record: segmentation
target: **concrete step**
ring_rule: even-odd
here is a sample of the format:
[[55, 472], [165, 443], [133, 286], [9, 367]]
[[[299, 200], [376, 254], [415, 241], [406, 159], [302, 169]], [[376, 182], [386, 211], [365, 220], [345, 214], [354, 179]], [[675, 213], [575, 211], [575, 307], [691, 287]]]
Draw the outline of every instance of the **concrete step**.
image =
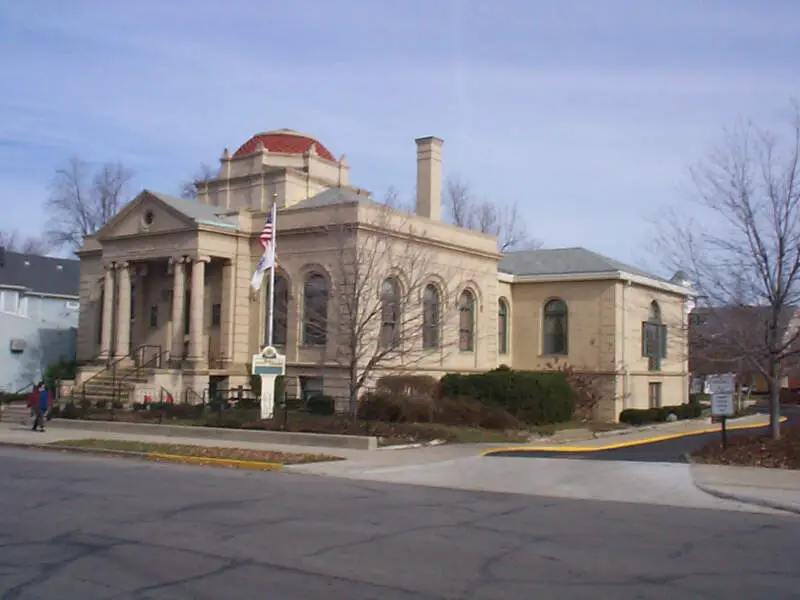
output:
[[28, 424], [31, 418], [30, 409], [25, 403], [13, 403], [9, 404], [3, 404], [0, 418], [2, 422]]

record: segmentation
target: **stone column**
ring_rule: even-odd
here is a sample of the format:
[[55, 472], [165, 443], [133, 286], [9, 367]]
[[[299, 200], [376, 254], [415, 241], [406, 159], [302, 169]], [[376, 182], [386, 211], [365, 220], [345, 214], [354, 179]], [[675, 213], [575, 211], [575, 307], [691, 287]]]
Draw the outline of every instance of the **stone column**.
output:
[[221, 340], [221, 349], [222, 359], [224, 363], [230, 363], [233, 358], [233, 326], [235, 297], [236, 299], [234, 269], [232, 261], [228, 260], [223, 264], [222, 271], [222, 292], [220, 336]]
[[102, 313], [101, 332], [101, 343], [100, 358], [104, 360], [110, 359], [112, 355], [112, 339], [114, 300], [115, 295], [114, 290], [115, 284], [114, 269], [114, 265], [111, 263], [104, 265], [105, 272]]
[[173, 361], [184, 359], [184, 315], [186, 283], [185, 261], [184, 257], [175, 257], [171, 259], [173, 270], [172, 319], [172, 338], [170, 341], [170, 359]]
[[117, 323], [116, 346], [115, 357], [118, 358], [124, 357], [130, 353], [131, 300], [131, 283], [130, 266], [128, 262], [121, 262], [116, 264], [118, 289], [117, 314]]
[[203, 361], [205, 357], [205, 350], [203, 346], [204, 319], [205, 313], [205, 264], [211, 260], [207, 257], [200, 257], [192, 259], [190, 312], [189, 355], [189, 359], [196, 362]]

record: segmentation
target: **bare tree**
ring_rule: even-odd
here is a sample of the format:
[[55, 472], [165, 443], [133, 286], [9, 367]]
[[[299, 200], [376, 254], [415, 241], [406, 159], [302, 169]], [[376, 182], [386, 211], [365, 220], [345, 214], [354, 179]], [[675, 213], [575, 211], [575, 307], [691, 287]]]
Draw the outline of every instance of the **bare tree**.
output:
[[214, 168], [210, 165], [206, 163], [202, 163], [198, 169], [190, 179], [184, 182], [181, 186], [180, 197], [193, 200], [197, 198], [200, 186], [205, 183], [215, 178], [217, 174]]
[[386, 191], [381, 202], [385, 206], [398, 211], [409, 213], [414, 213], [414, 201], [409, 199], [403, 199], [396, 187], [390, 186]]
[[16, 231], [4, 232], [0, 230], [0, 246], [9, 251], [16, 252], [39, 255], [45, 255], [49, 250], [49, 246], [44, 237], [22, 236]]
[[81, 246], [84, 237], [93, 234], [112, 218], [128, 200], [126, 194], [128, 185], [133, 177], [133, 172], [124, 167], [121, 163], [107, 163], [91, 175], [89, 165], [74, 156], [64, 168], [58, 169], [50, 185], [51, 193], [46, 205], [50, 216], [47, 235], [56, 249], [68, 244], [73, 250]]
[[729, 361], [742, 361], [766, 379], [769, 387], [771, 434], [777, 440], [780, 436], [780, 398], [781, 380], [800, 352], [795, 314], [800, 296], [800, 110], [795, 106], [789, 135], [782, 139], [751, 124], [741, 124], [727, 132], [721, 145], [691, 171], [698, 207], [697, 213], [687, 218], [672, 213], [666, 232], [658, 240], [664, 254], [674, 264], [687, 265], [709, 319], [713, 320], [713, 338], [707, 341]]
[[[316, 342], [324, 342], [327, 336], [333, 335], [333, 362], [346, 370], [350, 408], [355, 416], [359, 395], [379, 371], [392, 368], [411, 369], [426, 361], [438, 364], [454, 343], [442, 335], [458, 309], [453, 301], [463, 270], [438, 264], [436, 249], [426, 243], [425, 232], [414, 225], [412, 217], [376, 203], [361, 208], [358, 219], [344, 217], [333, 219], [335, 223], [320, 230], [320, 241], [329, 248], [334, 279], [329, 305], [323, 304], [320, 313], [305, 319], [303, 336], [307, 339], [321, 336]], [[431, 290], [425, 291], [435, 281], [436, 298]]]
[[517, 203], [496, 204], [489, 201], [476, 199], [465, 182], [457, 178], [451, 178], [447, 180], [445, 206], [448, 217], [454, 225], [496, 236], [498, 240], [498, 249], [502, 252], [516, 250], [525, 250], [538, 248], [542, 244], [529, 236], [525, 220], [521, 215]]

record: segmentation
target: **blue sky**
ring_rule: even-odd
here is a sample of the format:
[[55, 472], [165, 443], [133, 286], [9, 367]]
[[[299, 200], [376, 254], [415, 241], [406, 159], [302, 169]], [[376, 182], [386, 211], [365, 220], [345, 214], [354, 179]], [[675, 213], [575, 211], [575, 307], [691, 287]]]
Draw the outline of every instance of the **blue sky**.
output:
[[768, 126], [778, 123], [798, 92], [800, 3], [794, 1], [500, 0], [409, 0], [393, 3], [375, 0], [209, 1], [0, 0], [0, 196], [4, 228], [38, 234], [46, 218], [43, 207], [51, 174], [73, 154], [92, 162], [120, 160], [137, 172], [134, 192], [145, 187], [173, 194], [202, 161], [215, 163], [225, 147], [233, 151], [254, 132], [288, 127], [315, 135], [336, 155], [347, 153], [353, 183], [380, 194], [391, 185], [410, 196], [415, 183], [415, 136], [434, 135], [444, 138], [445, 173], [465, 179], [479, 196], [520, 204], [531, 232], [548, 247], [580, 245], [640, 265], [654, 219], [667, 207], [685, 203], [686, 169], [720, 139], [723, 127], [739, 117], [751, 117]]

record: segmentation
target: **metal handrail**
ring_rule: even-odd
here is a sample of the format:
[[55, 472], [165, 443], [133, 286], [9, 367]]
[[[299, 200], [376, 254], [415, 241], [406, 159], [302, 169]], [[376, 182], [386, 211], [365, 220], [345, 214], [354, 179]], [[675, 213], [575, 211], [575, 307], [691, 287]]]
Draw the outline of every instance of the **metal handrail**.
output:
[[184, 402], [188, 404], [189, 402], [189, 398], [190, 394], [199, 399], [201, 404], [204, 405], [206, 404], [206, 396], [207, 388], [202, 389], [202, 395], [198, 393], [191, 387], [185, 387], [184, 390]]
[[82, 383], [82, 397], [85, 404], [86, 398], [87, 385], [93, 380], [111, 371], [112, 377], [112, 389], [116, 389], [116, 373], [117, 365], [127, 359], [134, 357], [134, 362], [136, 363], [135, 355], [141, 351], [143, 353], [144, 349], [154, 347], [159, 349], [159, 358], [161, 355], [161, 346], [158, 346], [146, 344], [138, 347], [126, 355], [119, 358], [107, 364], [107, 366], [90, 377]]
[[114, 385], [114, 393], [112, 398], [112, 402], [121, 400], [122, 389], [125, 384], [127, 379], [136, 376], [138, 377], [141, 371], [150, 367], [160, 368], [163, 363], [163, 357], [169, 352], [166, 350], [162, 350], [160, 345], [145, 345], [137, 348], [137, 351], [147, 348], [157, 348], [159, 352], [147, 361], [136, 366], [132, 372], [125, 375], [117, 382]]

